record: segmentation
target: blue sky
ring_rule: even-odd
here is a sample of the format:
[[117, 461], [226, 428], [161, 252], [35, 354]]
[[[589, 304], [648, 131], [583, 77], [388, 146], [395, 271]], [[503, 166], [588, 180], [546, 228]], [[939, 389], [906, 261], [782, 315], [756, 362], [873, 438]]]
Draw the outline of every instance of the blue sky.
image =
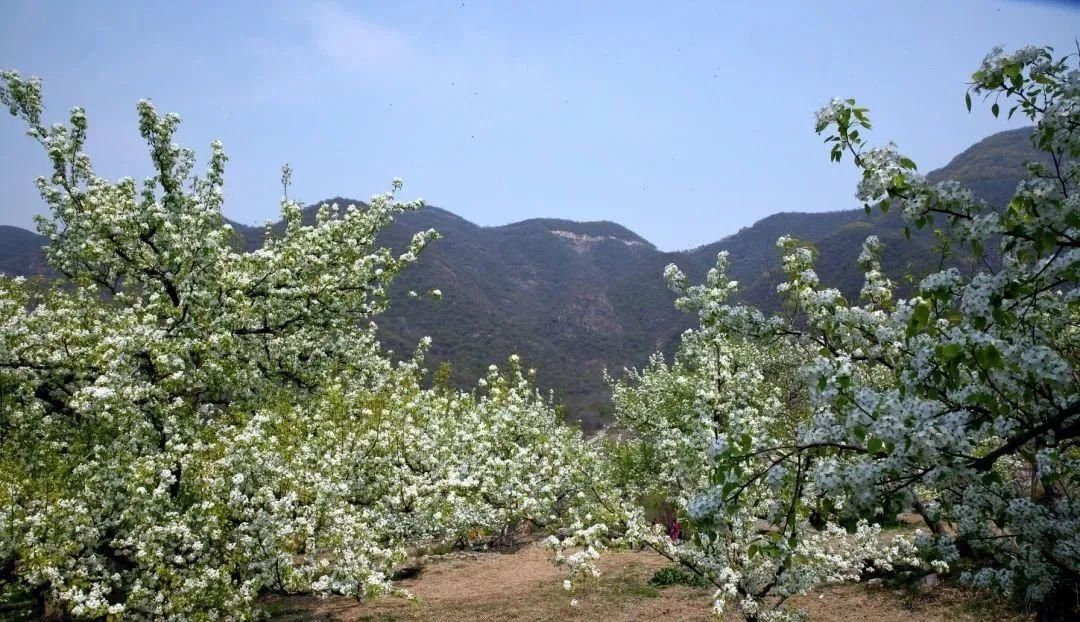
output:
[[[393, 177], [405, 178], [404, 198], [420, 197], [485, 226], [535, 217], [615, 220], [670, 251], [708, 243], [779, 210], [818, 211], [859, 207], [853, 196], [857, 173], [850, 163], [834, 165], [812, 127], [813, 112], [832, 96], [854, 96], [871, 109], [875, 142], [893, 139], [928, 172], [987, 134], [1023, 124], [992, 119], [985, 107], [968, 115], [963, 104], [965, 82], [992, 45], [1050, 44], [1065, 51], [1080, 33], [1080, 7], [1069, 3], [964, 1], [734, 3], [716, 2], [328, 2], [82, 3], [5, 0], [0, 6], [0, 66], [43, 78], [49, 120], [61, 120], [73, 104], [88, 109], [91, 137], [87, 148], [104, 177], [149, 173], [134, 114], [136, 100], [150, 97], [160, 110], [179, 112], [185, 121], [179, 139], [205, 157], [210, 140], [222, 139], [230, 158], [226, 179], [226, 216], [257, 224], [278, 215], [280, 164], [290, 162], [295, 172], [292, 195], [310, 203], [336, 194], [362, 199], [387, 189]], [[31, 227], [31, 214], [44, 208], [31, 180], [49, 167], [14, 118], [0, 117], [0, 223]]]

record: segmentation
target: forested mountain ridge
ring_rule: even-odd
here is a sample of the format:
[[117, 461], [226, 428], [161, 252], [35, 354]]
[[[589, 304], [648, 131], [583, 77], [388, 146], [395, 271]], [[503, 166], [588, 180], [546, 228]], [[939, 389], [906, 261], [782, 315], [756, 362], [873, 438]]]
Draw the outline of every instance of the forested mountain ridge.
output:
[[[855, 264], [864, 237], [877, 234], [885, 244], [884, 268], [895, 280], [907, 273], [926, 273], [940, 261], [931, 231], [917, 231], [906, 241], [897, 212], [866, 214], [862, 209], [827, 212], [786, 212], [775, 214], [712, 244], [681, 252], [662, 252], [640, 236], [616, 223], [533, 219], [496, 227], [481, 227], [443, 209], [431, 206], [401, 215], [384, 234], [383, 243], [401, 249], [415, 231], [434, 228], [444, 236], [428, 248], [419, 262], [398, 279], [392, 309], [378, 320], [383, 344], [399, 353], [411, 352], [422, 335], [433, 337], [429, 367], [450, 360], [454, 379], [464, 385], [474, 381], [490, 363], [500, 363], [513, 353], [521, 354], [527, 365], [537, 369], [537, 384], [567, 405], [567, 417], [593, 430], [605, 423], [608, 398], [602, 370], [618, 374], [624, 367], [641, 366], [654, 351], [667, 351], [694, 319], [672, 308], [673, 297], [661, 276], [666, 264], [676, 263], [693, 279], [700, 280], [722, 249], [730, 253], [730, 277], [740, 282], [740, 298], [766, 310], [776, 309], [779, 257], [773, 244], [780, 235], [792, 234], [814, 245], [820, 252], [818, 271], [824, 282], [838, 286], [848, 297], [857, 295], [863, 276]], [[955, 179], [992, 204], [1002, 205], [1012, 194], [1028, 160], [1035, 157], [1028, 128], [997, 133], [968, 148], [930, 176], [931, 180]], [[0, 226], [0, 273], [28, 275], [45, 273], [41, 237], [20, 228]], [[264, 239], [265, 228], [233, 224], [251, 249]], [[408, 298], [406, 291], [442, 290], [441, 302]], [[360, 201], [337, 198], [327, 200], [344, 205]]]

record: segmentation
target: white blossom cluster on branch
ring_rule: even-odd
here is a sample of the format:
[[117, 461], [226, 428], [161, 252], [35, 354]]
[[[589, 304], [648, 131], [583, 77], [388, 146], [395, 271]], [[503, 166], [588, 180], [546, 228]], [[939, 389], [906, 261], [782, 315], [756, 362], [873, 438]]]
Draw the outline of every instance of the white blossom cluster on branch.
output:
[[253, 618], [263, 593], [317, 593], [370, 598], [395, 591], [390, 578], [411, 543], [496, 537], [525, 520], [544, 525], [560, 520], [579, 485], [583, 441], [533, 389], [515, 357], [503, 371], [494, 368], [473, 393], [424, 383], [424, 339], [414, 357], [394, 364], [376, 342], [372, 319], [388, 305], [390, 283], [438, 235], [420, 231], [399, 255], [376, 245], [376, 237], [399, 213], [421, 206], [395, 199], [402, 182], [362, 206], [323, 205], [308, 223], [299, 204], [283, 199], [281, 229], [269, 229], [262, 247], [248, 253], [221, 215], [225, 154], [215, 142], [206, 172], [194, 175], [195, 154], [173, 143], [179, 117], [158, 114], [148, 102], [138, 104], [139, 126], [157, 173], [140, 184], [128, 177], [112, 183], [95, 175], [84, 149], [88, 120], [81, 109], [72, 110], [69, 124], [43, 125], [39, 82], [7, 71], [0, 76], [0, 100], [22, 119], [52, 160], [53, 172], [37, 181], [52, 216], [39, 219], [51, 268], [62, 277], [49, 284], [0, 277], [0, 596], [26, 595], [40, 607], [81, 619], [223, 620]]
[[[595, 551], [617, 544], [647, 545], [716, 585], [715, 611], [722, 616], [735, 604], [748, 621], [799, 619], [787, 599], [816, 585], [906, 571], [949, 573], [980, 588], [993, 589], [1036, 611], [1039, 620], [1074, 620], [1080, 576], [1080, 395], [1076, 365], [1080, 348], [1080, 77], [1076, 52], [1056, 59], [1051, 49], [1028, 47], [1009, 55], [995, 48], [975, 73], [968, 93], [990, 100], [993, 115], [1021, 113], [1036, 124], [1031, 139], [1039, 155], [1007, 205], [989, 206], [955, 182], [930, 183], [894, 144], [870, 148], [861, 134], [871, 128], [867, 111], [851, 99], [833, 99], [815, 117], [835, 162], [850, 155], [862, 172], [856, 195], [870, 209], [900, 209], [905, 227], [936, 228], [945, 253], [941, 271], [925, 276], [908, 299], [898, 299], [880, 261], [887, 250], [877, 237], [868, 237], [857, 262], [866, 274], [859, 301], [850, 301], [815, 273], [816, 250], [787, 235], [777, 242], [786, 279], [778, 288], [787, 310], [775, 318], [727, 301], [738, 285], [726, 278], [723, 253], [703, 285], [694, 285], [673, 265], [665, 274], [681, 297], [676, 305], [699, 315], [700, 328], [687, 332], [672, 364], [658, 357], [613, 387], [620, 432], [607, 444], [607, 488], [592, 495], [595, 530], [586, 520], [568, 537], [550, 542], [556, 550], [572, 545]], [[921, 516], [926, 530], [911, 538], [885, 537], [880, 528], [907, 511]], [[576, 566], [596, 567], [586, 558]]]

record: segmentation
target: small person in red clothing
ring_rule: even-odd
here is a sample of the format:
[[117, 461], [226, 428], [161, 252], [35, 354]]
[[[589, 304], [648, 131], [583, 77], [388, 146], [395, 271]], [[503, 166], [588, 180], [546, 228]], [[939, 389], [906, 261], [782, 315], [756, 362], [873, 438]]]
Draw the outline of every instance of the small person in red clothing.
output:
[[669, 523], [668, 528], [668, 532], [669, 536], [673, 542], [678, 542], [681, 538], [681, 526], [676, 517], [672, 517]]

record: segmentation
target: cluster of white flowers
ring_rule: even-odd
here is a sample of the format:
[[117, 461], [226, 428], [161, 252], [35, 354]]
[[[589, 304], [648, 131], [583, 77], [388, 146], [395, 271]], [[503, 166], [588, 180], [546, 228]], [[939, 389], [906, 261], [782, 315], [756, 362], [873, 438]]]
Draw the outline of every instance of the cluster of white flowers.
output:
[[857, 186], [856, 197], [865, 203], [871, 203], [886, 198], [888, 189], [892, 187], [897, 175], [904, 175], [904, 169], [900, 163], [901, 156], [895, 144], [891, 142], [882, 147], [872, 148], [860, 153], [860, 161], [865, 166], [864, 175]]
[[[725, 278], [725, 255], [703, 285], [694, 285], [673, 265], [664, 274], [680, 296], [676, 305], [699, 314], [700, 327], [686, 333], [673, 363], [657, 357], [641, 372], [632, 371], [613, 387], [617, 417], [624, 434], [608, 445], [607, 490], [598, 492], [595, 513], [607, 523], [624, 525], [612, 542], [591, 541], [592, 550], [620, 541], [652, 548], [716, 585], [714, 611], [721, 616], [735, 606], [750, 621], [798, 619], [787, 598], [821, 584], [898, 571], [954, 573], [978, 587], [1013, 595], [1051, 617], [1075, 608], [1080, 571], [1080, 384], [1078, 373], [1080, 277], [1080, 168], [1070, 161], [1080, 150], [1080, 74], [1042, 48], [1026, 48], [1009, 56], [996, 49], [975, 74], [971, 92], [994, 97], [993, 113], [1009, 102], [1036, 124], [1033, 141], [1057, 165], [1035, 164], [1009, 204], [995, 210], [955, 182], [928, 183], [893, 145], [869, 149], [859, 131], [870, 128], [865, 112], [851, 100], [833, 100], [817, 114], [817, 131], [836, 130], [827, 137], [835, 161], [850, 152], [863, 173], [857, 194], [863, 201], [901, 207], [907, 226], [943, 226], [941, 236], [972, 255], [923, 278], [913, 298], [894, 301], [892, 284], [881, 268], [882, 243], [868, 238], [857, 261], [865, 272], [861, 304], [853, 304], [819, 281], [811, 248], [786, 235], [777, 241], [787, 279], [777, 290], [798, 310], [793, 323], [726, 302], [736, 285]], [[906, 512], [919, 514], [930, 531], [909, 539], [885, 536], [877, 524]]]
[[215, 142], [206, 174], [193, 177], [194, 155], [172, 142], [180, 118], [158, 115], [147, 101], [138, 104], [140, 130], [149, 144], [157, 175], [139, 187], [128, 177], [113, 184], [95, 175], [83, 151], [86, 115], [76, 108], [68, 126], [41, 126], [39, 84], [9, 72], [2, 75], [0, 99], [25, 120], [52, 157], [55, 171], [38, 183], [54, 217], [40, 221], [51, 266], [64, 278], [43, 291], [19, 279], [0, 278], [0, 569], [0, 591], [11, 582], [75, 617], [141, 619], [251, 619], [263, 592], [341, 594], [367, 598], [395, 591], [389, 580], [410, 544], [436, 539], [466, 543], [505, 536], [524, 522], [553, 526], [566, 515], [566, 502], [584, 486], [590, 451], [580, 432], [563, 425], [552, 405], [537, 394], [514, 356], [504, 371], [493, 367], [476, 392], [424, 387], [422, 357], [431, 340], [424, 338], [415, 357], [396, 364], [379, 348], [371, 319], [387, 306], [389, 284], [437, 235], [432, 231], [418, 232], [401, 254], [376, 246], [376, 237], [396, 215], [421, 203], [398, 203], [393, 192], [374, 196], [366, 207], [322, 205], [309, 226], [299, 203], [282, 200], [283, 228], [270, 230], [260, 249], [243, 253], [221, 215], [224, 152]]
[[[968, 576], [979, 586], [1021, 591], [1017, 596], [1053, 609], [1073, 600], [1080, 562], [1076, 525], [1080, 525], [1074, 452], [1080, 439], [1080, 404], [1075, 365], [1077, 268], [1074, 225], [1079, 217], [1076, 182], [1066, 167], [1032, 166], [1036, 178], [1023, 181], [1006, 209], [992, 209], [953, 181], [931, 185], [914, 175], [894, 147], [867, 149], [853, 142], [863, 174], [860, 199], [903, 201], [908, 222], [921, 227], [937, 217], [950, 224], [946, 234], [970, 246], [987, 268], [967, 275], [952, 267], [922, 279], [918, 298], [897, 302], [891, 310], [872, 298], [870, 307], [820, 304], [820, 296], [809, 294], [802, 257], [792, 256], [787, 295], [804, 306], [808, 324], [803, 334], [829, 346], [816, 364], [808, 367], [819, 413], [801, 434], [803, 446], [826, 443], [838, 454], [818, 471], [815, 482], [821, 489], [845, 496], [864, 512], [915, 508], [939, 536], [931, 550], [936, 571], [948, 569], [960, 550], [974, 553], [969, 562], [983, 567]], [[995, 49], [976, 73], [972, 92], [1003, 96], [1036, 123], [1034, 144], [1060, 162], [1080, 149], [1080, 125], [1061, 122], [1052, 112], [1071, 109], [1078, 98], [1064, 60], [1053, 62], [1048, 49], [1026, 48], [1008, 56]], [[880, 278], [863, 256], [868, 289]], [[999, 246], [988, 258], [981, 255], [990, 245]], [[1030, 483], [1031, 473], [1047, 474]], [[952, 531], [956, 541], [939, 535]]]
[[[616, 542], [651, 548], [715, 585], [714, 611], [720, 614], [733, 608], [753, 620], [795, 620], [801, 614], [787, 605], [789, 598], [824, 582], [858, 579], [872, 568], [864, 560], [881, 560], [880, 568], [910, 552], [911, 546], [887, 539], [868, 525], [851, 535], [824, 517], [820, 525], [814, 517], [826, 498], [832, 507], [843, 507], [843, 501], [814, 485], [812, 461], [787, 460], [803, 420], [811, 418], [811, 406], [800, 367], [808, 355], [801, 346], [773, 339], [759, 342], [738, 331], [745, 329], [768, 330], [776, 323], [726, 302], [737, 286], [724, 277], [728, 258], [721, 253], [703, 285], [690, 286], [677, 268], [668, 267], [669, 281], [680, 295], [676, 305], [699, 314], [700, 328], [685, 333], [673, 364], [655, 356], [643, 371], [631, 371], [613, 386], [618, 426], [627, 433], [608, 445], [607, 477], [594, 508], [594, 524], [623, 524], [615, 541], [606, 540], [585, 520], [571, 536], [550, 540], [557, 550], [580, 546], [576, 563], [586, 556], [592, 570], [592, 553]], [[801, 272], [813, 262], [810, 250], [789, 240], [779, 243], [793, 252], [787, 264], [805, 282], [816, 281]], [[651, 499], [650, 505], [634, 505], [639, 499]]]
[[837, 122], [842, 112], [846, 107], [844, 101], [839, 98], [833, 98], [830, 102], [817, 111], [815, 115], [815, 127], [819, 130]]
[[925, 277], [919, 284], [919, 290], [921, 294], [928, 295], [942, 294], [951, 298], [955, 288], [962, 283], [962, 278], [958, 270], [954, 266], [947, 269], [933, 273]]

